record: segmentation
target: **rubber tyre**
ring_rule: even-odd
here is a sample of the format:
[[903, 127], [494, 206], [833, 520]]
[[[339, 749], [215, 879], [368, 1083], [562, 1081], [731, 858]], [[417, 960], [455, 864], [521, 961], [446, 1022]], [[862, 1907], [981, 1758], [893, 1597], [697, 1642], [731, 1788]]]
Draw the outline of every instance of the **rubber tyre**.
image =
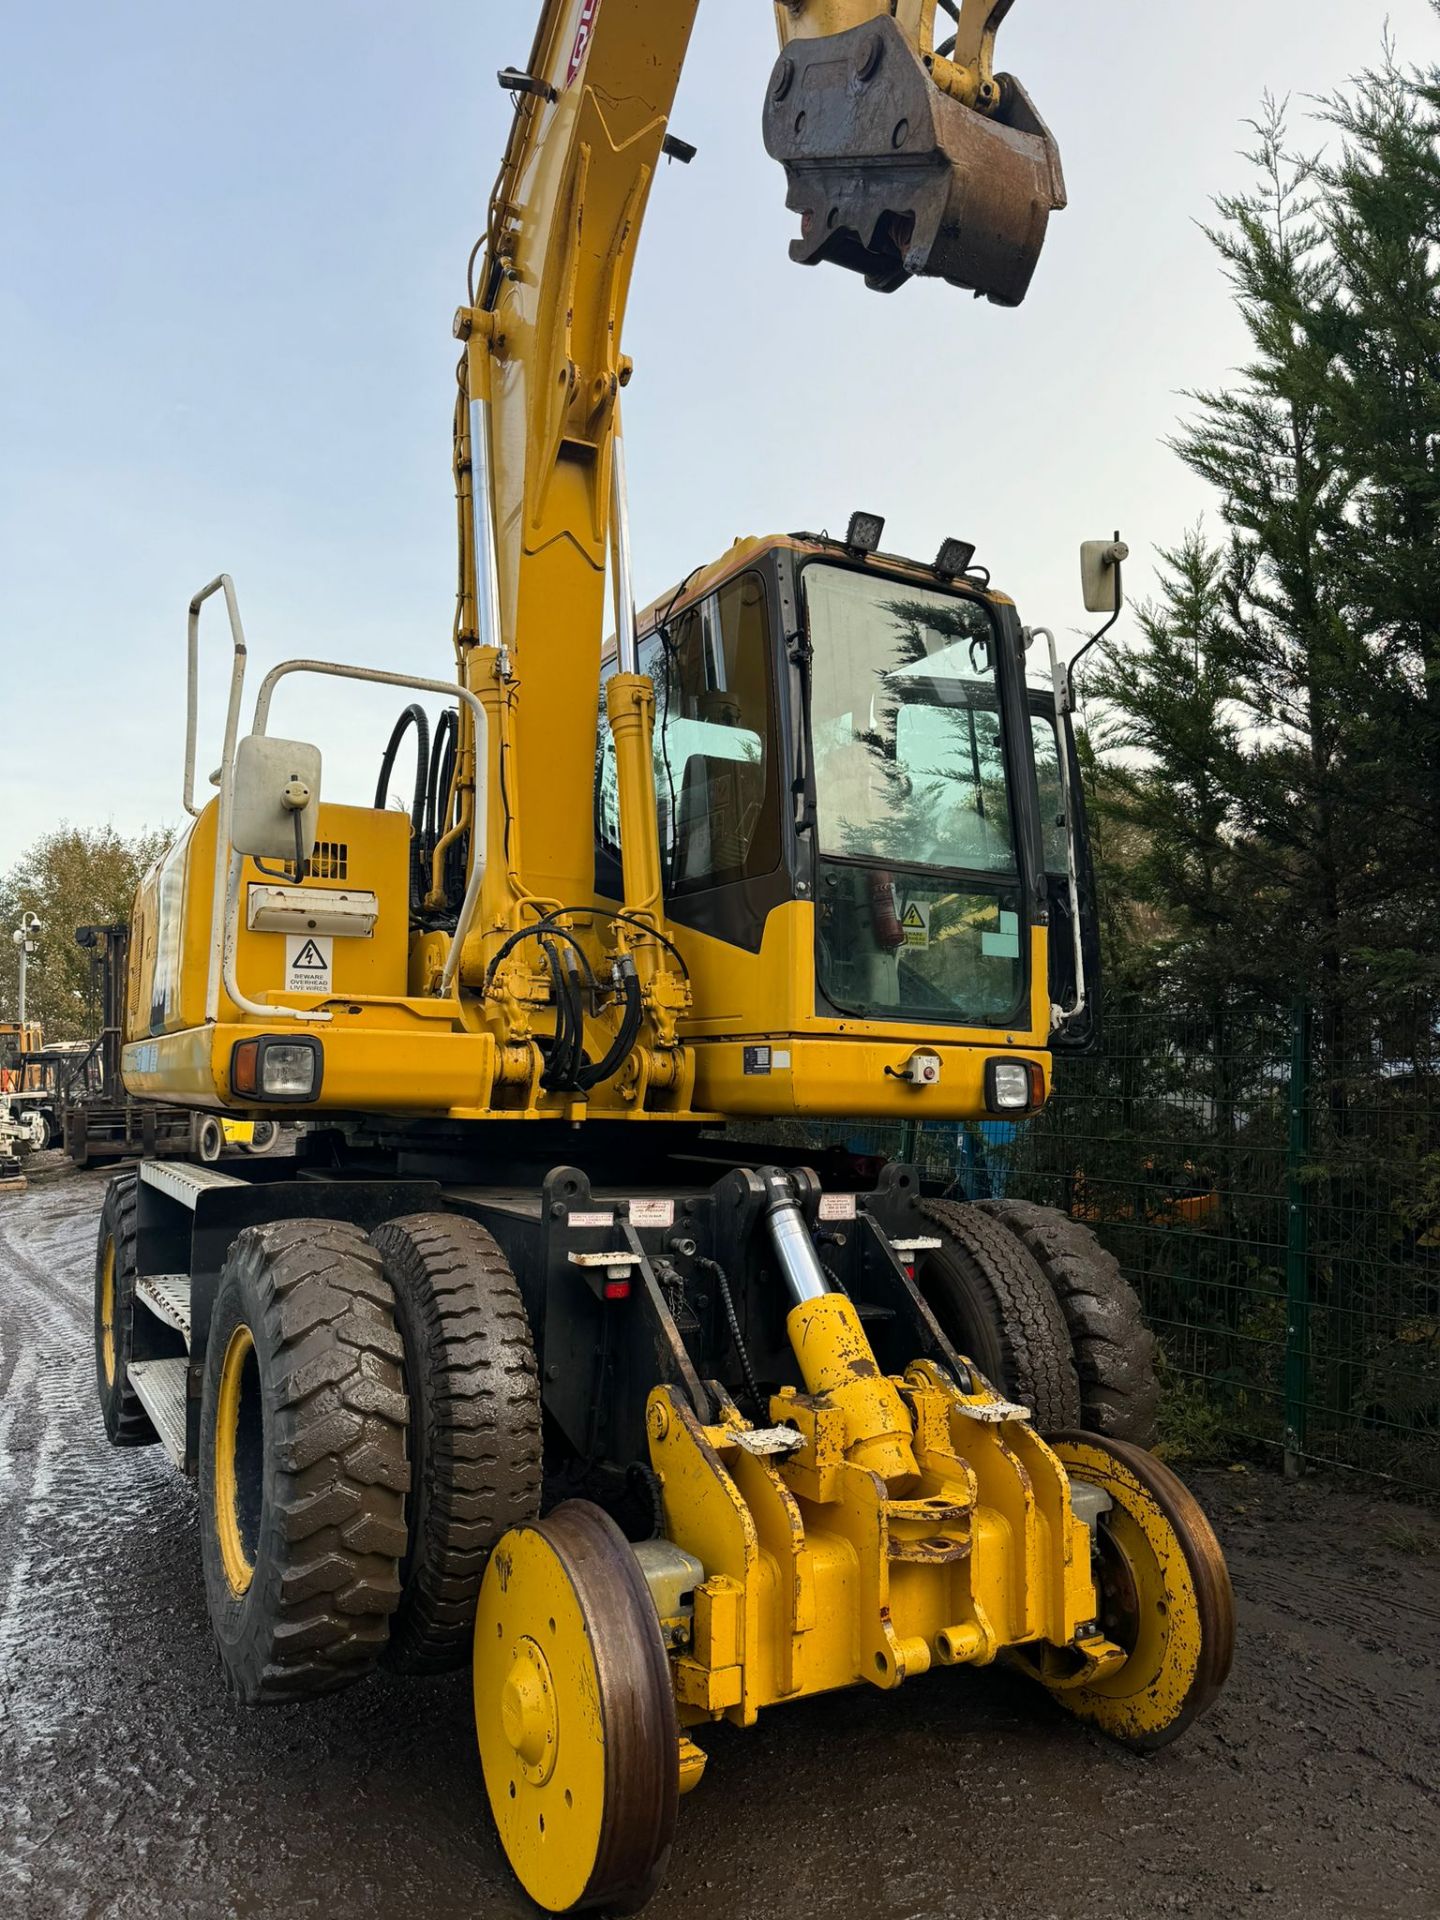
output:
[[[202, 1400], [199, 1474], [202, 1558], [209, 1611], [227, 1684], [245, 1704], [258, 1705], [329, 1693], [372, 1670], [383, 1651], [400, 1590], [399, 1567], [405, 1548], [408, 1413], [391, 1287], [365, 1234], [347, 1223], [294, 1219], [245, 1229], [233, 1243], [221, 1275], [208, 1340]], [[255, 1411], [232, 1445], [238, 1480], [258, 1486], [249, 1587], [237, 1594], [227, 1574], [216, 1511], [218, 1393], [227, 1350], [240, 1327], [253, 1342]]]
[[225, 1148], [224, 1132], [220, 1121], [213, 1116], [206, 1116], [193, 1122], [193, 1152], [202, 1164], [210, 1165], [218, 1162]]
[[1012, 1233], [1043, 1272], [1058, 1301], [1067, 1324], [1080, 1383], [1082, 1427], [1103, 1437], [1149, 1448], [1155, 1441], [1161, 1391], [1158, 1370], [1158, 1342], [1144, 1320], [1140, 1299], [1123, 1276], [1118, 1263], [1088, 1228], [1053, 1210], [1027, 1202], [1006, 1199], [979, 1202], [980, 1208]]
[[[127, 1377], [133, 1342], [133, 1321], [135, 1313], [137, 1176], [134, 1172], [117, 1175], [108, 1184], [99, 1222], [95, 1271], [94, 1324], [97, 1393], [107, 1437], [112, 1445], [124, 1447], [154, 1444], [160, 1437]], [[111, 1324], [113, 1345], [111, 1367], [107, 1369], [105, 1347], [105, 1280], [107, 1251], [113, 1245]]]
[[944, 1200], [922, 1200], [919, 1210], [944, 1243], [941, 1249], [920, 1255], [915, 1270], [917, 1284], [951, 1342], [1001, 1393], [1031, 1410], [1036, 1430], [1042, 1434], [1073, 1428], [1079, 1421], [1080, 1391], [1066, 1322], [1050, 1286], [1027, 1252], [1003, 1226], [971, 1206]]
[[253, 1139], [243, 1150], [255, 1155], [264, 1155], [270, 1153], [278, 1146], [281, 1132], [279, 1124], [273, 1121], [258, 1120], [253, 1123]]
[[464, 1668], [470, 1661], [477, 1599], [490, 1550], [507, 1530], [539, 1515], [541, 1491], [541, 1418], [538, 1364], [519, 1287], [495, 1240], [481, 1225], [463, 1216], [427, 1212], [385, 1223], [371, 1235], [394, 1290], [409, 1399], [412, 1482], [408, 1550], [401, 1572], [402, 1594], [392, 1625], [386, 1663], [401, 1672], [427, 1674]]
[[38, 1152], [48, 1151], [55, 1143], [56, 1131], [54, 1122], [46, 1112], [40, 1110], [35, 1116], [38, 1122], [38, 1133], [32, 1150]]

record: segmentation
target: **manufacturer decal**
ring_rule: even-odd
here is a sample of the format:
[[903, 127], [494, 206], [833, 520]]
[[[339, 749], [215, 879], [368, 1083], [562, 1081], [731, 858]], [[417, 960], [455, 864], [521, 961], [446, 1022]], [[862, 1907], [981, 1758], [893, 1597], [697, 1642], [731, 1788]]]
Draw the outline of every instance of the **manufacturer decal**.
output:
[[285, 992], [307, 994], [330, 994], [333, 990], [333, 936], [309, 935], [286, 935], [286, 963]]
[[854, 1193], [833, 1194], [827, 1193], [820, 1197], [818, 1212], [820, 1220], [825, 1222], [852, 1221], [857, 1218], [857, 1201]]
[[746, 1076], [769, 1076], [772, 1071], [772, 1048], [767, 1045], [745, 1046], [743, 1056], [743, 1071]]
[[582, 7], [565, 83], [566, 88], [574, 84], [589, 50], [600, 5], [600, 0], [584, 0]]

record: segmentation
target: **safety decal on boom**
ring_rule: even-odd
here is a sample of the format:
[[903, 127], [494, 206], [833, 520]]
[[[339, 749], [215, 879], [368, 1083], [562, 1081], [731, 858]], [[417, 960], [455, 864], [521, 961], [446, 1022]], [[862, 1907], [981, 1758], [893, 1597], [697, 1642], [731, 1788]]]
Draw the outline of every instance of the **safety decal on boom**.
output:
[[327, 994], [333, 990], [333, 937], [317, 935], [287, 935], [286, 940], [286, 964], [285, 991], [294, 993]]
[[565, 84], [567, 89], [573, 84], [578, 75], [588, 51], [600, 5], [600, 0], [584, 0], [581, 11]]

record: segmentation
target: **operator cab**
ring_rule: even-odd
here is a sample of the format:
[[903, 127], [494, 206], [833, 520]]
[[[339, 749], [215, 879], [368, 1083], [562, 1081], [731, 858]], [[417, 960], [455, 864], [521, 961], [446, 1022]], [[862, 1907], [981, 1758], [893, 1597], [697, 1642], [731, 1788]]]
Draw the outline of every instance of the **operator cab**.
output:
[[[1025, 637], [1012, 602], [991, 590], [968, 545], [950, 541], [933, 567], [878, 552], [882, 521], [857, 515], [844, 541], [809, 534], [742, 542], [640, 618], [639, 667], [656, 685], [655, 778], [667, 914], [682, 938], [686, 929], [736, 949], [735, 998], [744, 996], [742, 954], [762, 954], [778, 911], [798, 903], [813, 908], [813, 946], [805, 984], [809, 1021], [854, 1029], [1021, 1032], [1052, 1048], [1092, 1039], [1098, 980], [1089, 854], [1071, 723], [1049, 694], [1026, 688]], [[620, 898], [619, 821], [614, 753], [602, 693], [595, 791], [598, 894]], [[1037, 993], [1035, 930], [1049, 927], [1049, 977]], [[1072, 1031], [1045, 1012], [1085, 1006]], [[1086, 932], [1078, 971], [1073, 929], [1077, 908]], [[772, 978], [762, 1027], [776, 1027]], [[601, 679], [616, 671], [608, 651]]]

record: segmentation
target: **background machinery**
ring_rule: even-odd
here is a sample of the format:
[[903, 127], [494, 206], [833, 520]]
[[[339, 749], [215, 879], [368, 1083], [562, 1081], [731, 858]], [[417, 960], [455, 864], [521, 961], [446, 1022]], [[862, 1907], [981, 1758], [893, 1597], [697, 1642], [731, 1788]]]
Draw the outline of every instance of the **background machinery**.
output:
[[[1084, 834], [1066, 705], [1028, 692], [1025, 629], [960, 539], [924, 566], [882, 552], [883, 522], [857, 513], [842, 541], [804, 534], [744, 541], [638, 616], [631, 595], [621, 396], [633, 372], [620, 341], [639, 228], [660, 157], [688, 157], [667, 126], [697, 0], [546, 0], [528, 65], [501, 73], [516, 115], [463, 309], [454, 443], [460, 553], [454, 683], [304, 658], [269, 671], [242, 734], [246, 646], [234, 584], [221, 575], [190, 603], [186, 832], [141, 888], [131, 934], [121, 1069], [130, 1093], [203, 1112], [306, 1121], [297, 1156], [228, 1171], [153, 1157], [109, 1187], [96, 1257], [96, 1375], [107, 1431], [122, 1446], [161, 1439], [198, 1484], [207, 1597], [226, 1679], [251, 1704], [347, 1685], [380, 1660], [412, 1673], [472, 1662], [479, 1755], [501, 1841], [525, 1888], [548, 1909], [643, 1901], [662, 1876], [679, 1798], [704, 1772], [703, 1727], [842, 1685], [890, 1691], [933, 1668], [1010, 1660], [1070, 1711], [1144, 1750], [1174, 1738], [1216, 1695], [1231, 1656], [1230, 1587], [1211, 1531], [1185, 1489], [1143, 1449], [1154, 1408], [1153, 1348], [1128, 1290], [1083, 1227], [1009, 1202], [974, 1208], [923, 1190], [915, 1172], [747, 1143], [772, 1120], [1023, 1117], [1045, 1102], [1054, 1051], [1085, 1041], [1096, 1007]], [[783, 48], [766, 93], [765, 132], [801, 221], [796, 256], [859, 270], [879, 289], [931, 274], [1008, 303], [1022, 298], [1062, 186], [1056, 148], [1017, 83], [992, 68], [1000, 4], [799, 0], [775, 8]], [[419, 705], [401, 715], [372, 808], [323, 800], [320, 749], [271, 730], [271, 709], [297, 673], [447, 700], [434, 740]], [[231, 685], [216, 797], [200, 805], [194, 780], [201, 614], [218, 597], [229, 621]], [[1119, 550], [1091, 553], [1092, 601], [1119, 608]], [[412, 816], [382, 806], [396, 759], [416, 753]]]

